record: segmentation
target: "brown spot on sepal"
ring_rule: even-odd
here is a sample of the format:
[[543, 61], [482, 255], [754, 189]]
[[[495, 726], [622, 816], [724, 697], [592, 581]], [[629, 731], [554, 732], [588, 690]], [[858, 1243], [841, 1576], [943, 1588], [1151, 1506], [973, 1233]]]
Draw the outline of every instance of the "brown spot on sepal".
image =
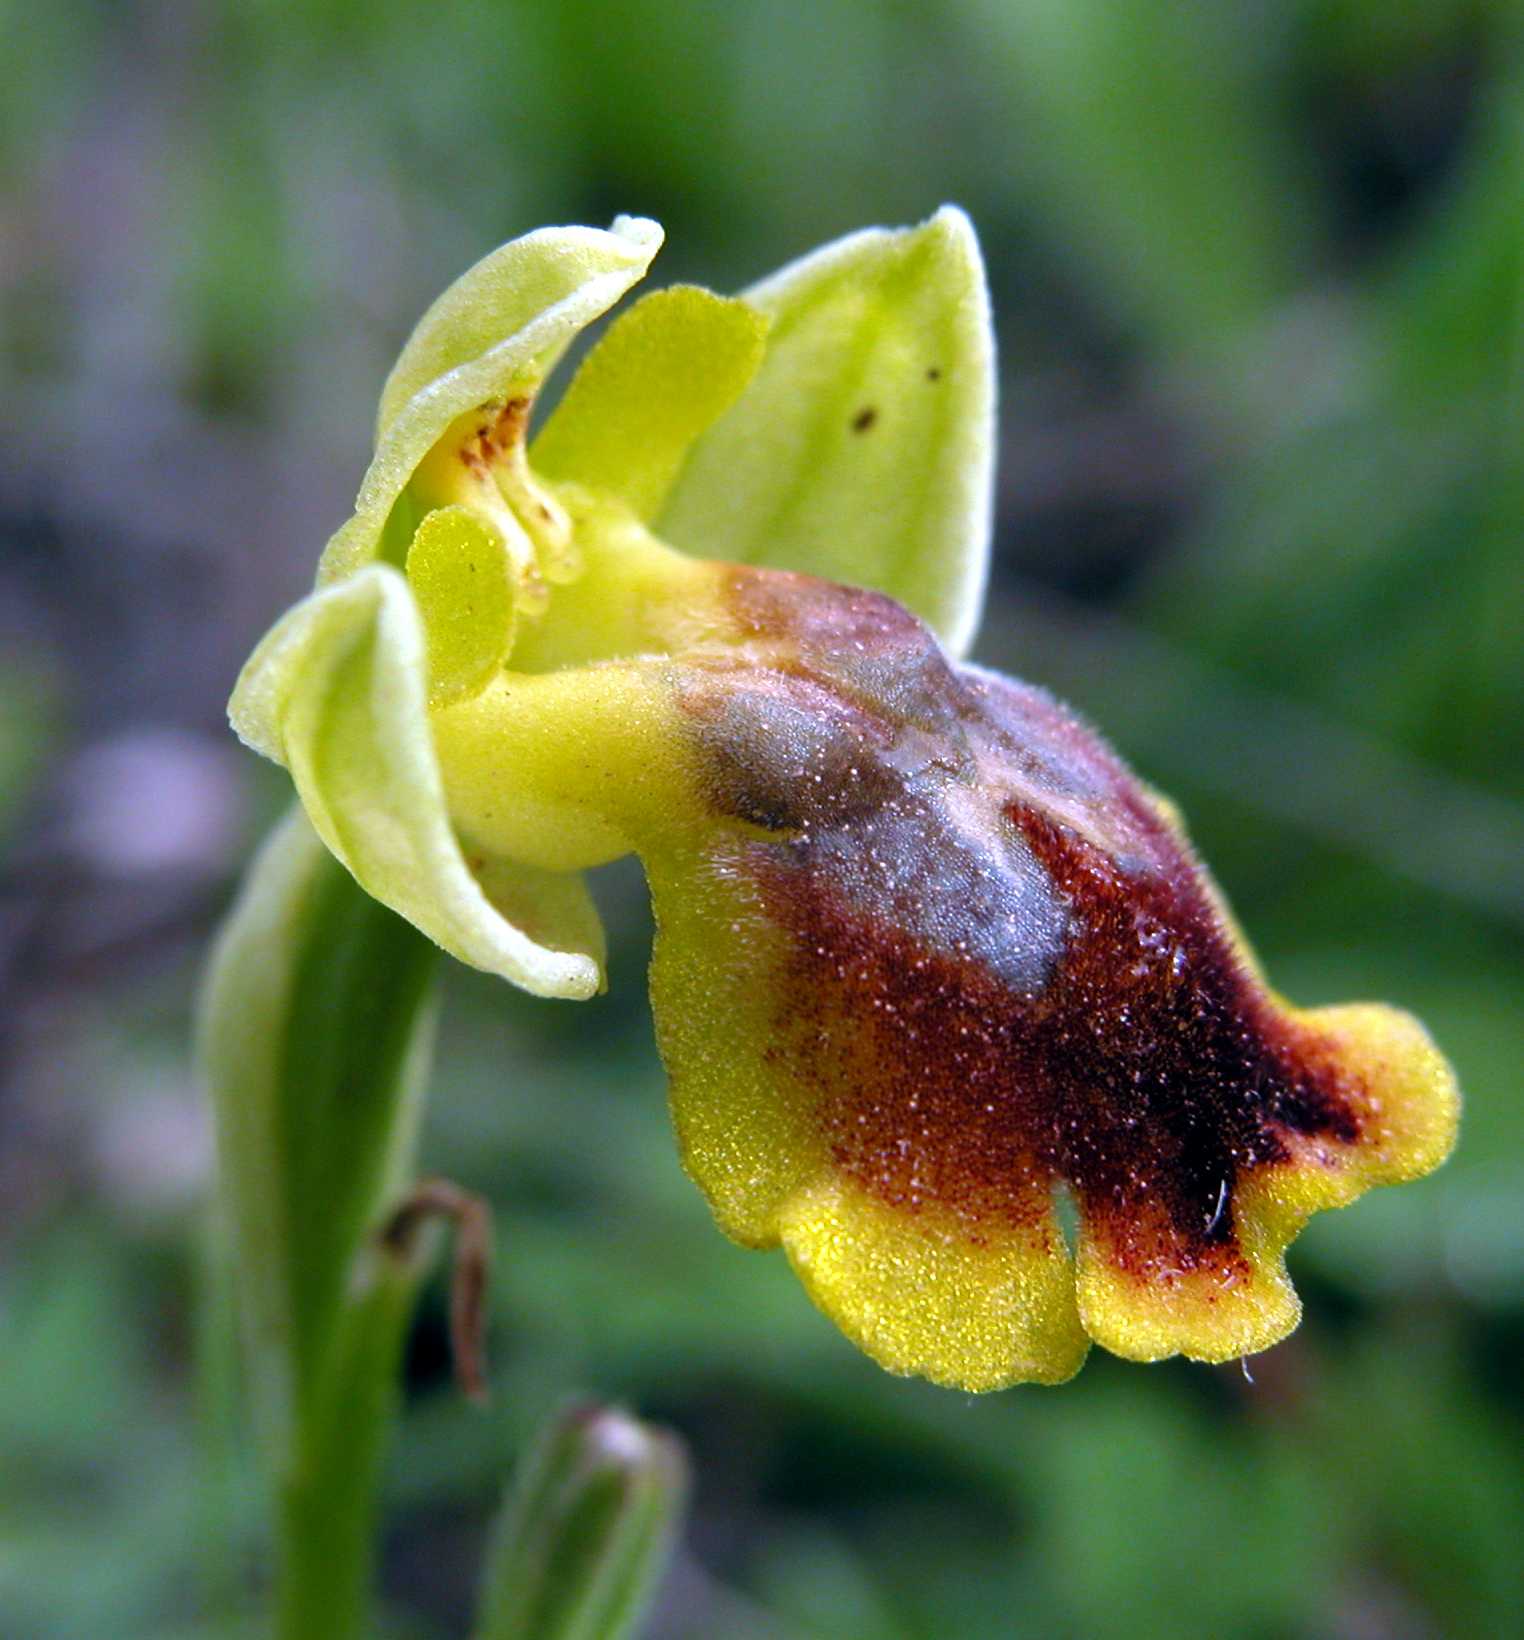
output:
[[1247, 1173], [1288, 1160], [1299, 1137], [1345, 1147], [1360, 1142], [1362, 1097], [1317, 1037], [1276, 1006], [1240, 959], [1198, 865], [1138, 782], [1089, 728], [1038, 689], [946, 663], [926, 630], [889, 601], [808, 582], [785, 589], [738, 571], [731, 598], [772, 664], [684, 670], [679, 692], [696, 725], [716, 810], [781, 834], [772, 840], [718, 831], [715, 855], [756, 884], [769, 919], [788, 934], [769, 1061], [809, 1094], [835, 1162], [883, 1200], [913, 1210], [935, 1204], [975, 1233], [991, 1217], [1030, 1224], [1046, 1217], [1055, 1187], [1065, 1184], [1116, 1262], [1146, 1280], [1208, 1266], [1239, 1275], [1235, 1191]]

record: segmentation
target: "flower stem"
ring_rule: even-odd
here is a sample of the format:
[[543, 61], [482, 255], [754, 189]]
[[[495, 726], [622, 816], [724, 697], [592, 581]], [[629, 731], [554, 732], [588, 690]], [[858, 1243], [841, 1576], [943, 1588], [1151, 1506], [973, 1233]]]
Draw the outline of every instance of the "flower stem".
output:
[[318, 1382], [300, 1409], [293, 1462], [279, 1489], [278, 1640], [363, 1640], [371, 1631], [370, 1610], [378, 1484], [384, 1447], [396, 1406], [401, 1352], [422, 1261], [409, 1249], [401, 1253], [382, 1243], [372, 1255], [362, 1290], [346, 1304]]
[[277, 1636], [283, 1640], [361, 1640], [367, 1629], [372, 1568], [372, 1508], [367, 1486], [350, 1483], [336, 1488], [327, 1477], [306, 1476], [283, 1487], [280, 1505], [280, 1559], [278, 1579]]

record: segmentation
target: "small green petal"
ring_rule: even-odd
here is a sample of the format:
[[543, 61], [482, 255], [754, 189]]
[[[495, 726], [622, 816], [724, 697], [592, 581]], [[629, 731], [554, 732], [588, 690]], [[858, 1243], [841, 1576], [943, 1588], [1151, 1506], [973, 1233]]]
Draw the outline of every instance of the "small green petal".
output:
[[661, 227], [644, 219], [619, 218], [611, 232], [583, 228], [545, 229], [503, 246], [478, 263], [439, 298], [420, 321], [385, 385], [378, 418], [376, 451], [357, 496], [355, 515], [330, 539], [319, 568], [319, 584], [341, 580], [378, 557], [389, 516], [417, 466], [458, 416], [514, 395], [532, 395], [572, 339], [643, 277], [662, 240]]
[[429, 704], [440, 706], [477, 694], [503, 664], [511, 647], [515, 616], [513, 580], [505, 543], [491, 526], [463, 506], [452, 505], [429, 512], [417, 529], [406, 559], [406, 574], [425, 627], [429, 661]]
[[761, 364], [768, 325], [767, 317], [740, 300], [721, 298], [699, 287], [677, 286], [646, 297], [615, 322], [586, 360], [534, 446], [535, 468], [551, 480], [575, 480], [590, 488], [619, 496], [642, 521], [650, 521], [659, 511], [694, 441], [740, 397]]
[[536, 995], [581, 998], [595, 993], [600, 983], [599, 963], [586, 950], [556, 948], [561, 940], [536, 941], [504, 918], [469, 867], [449, 819], [426, 707], [424, 631], [406, 581], [387, 565], [373, 565], [341, 584], [312, 595], [280, 621], [257, 649], [239, 680], [229, 712], [235, 729], [252, 748], [289, 767], [313, 827], [364, 888], [462, 961], [508, 979]]
[[977, 621], [986, 571], [994, 452], [993, 340], [982, 266], [973, 230], [961, 212], [949, 207], [915, 230], [860, 232], [810, 255], [745, 293], [747, 301], [773, 319], [764, 362], [749, 390], [695, 445], [655, 526], [663, 538], [696, 555], [791, 569], [888, 593], [926, 620], [955, 655], [968, 649]]

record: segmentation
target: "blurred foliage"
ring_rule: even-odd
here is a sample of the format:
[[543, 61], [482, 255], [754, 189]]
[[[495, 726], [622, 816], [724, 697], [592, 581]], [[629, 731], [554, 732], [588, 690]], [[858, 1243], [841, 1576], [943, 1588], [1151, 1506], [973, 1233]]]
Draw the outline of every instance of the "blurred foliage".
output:
[[648, 933], [638, 881], [621, 867], [602, 883], [614, 939], [611, 996], [573, 1008], [453, 975], [425, 1161], [498, 1204], [493, 1410], [481, 1415], [450, 1392], [443, 1291], [432, 1291], [410, 1346], [408, 1417], [390, 1465], [386, 1582], [399, 1636], [462, 1634], [492, 1503], [535, 1422], [574, 1389], [620, 1399], [684, 1432], [697, 1472], [693, 1524], [653, 1621], [657, 1637], [1423, 1636], [1511, 1633], [1524, 1592], [1524, 1380], [1524, 1013], [1524, 395], [1524, 14], [1504, 0], [1296, 0], [1281, 7], [1202, 0], [736, 0], [728, 5], [280, 0], [0, 1], [0, 426], [0, 1050], [0, 1200], [0, 1632], [24, 1637], [231, 1636], [249, 1632], [263, 1520], [219, 1316], [197, 1322], [206, 1141], [187, 1058], [188, 1004], [208, 930], [281, 786], [225, 744], [221, 704], [250, 642], [302, 586], [362, 467], [377, 384], [411, 318], [467, 261], [530, 225], [648, 211], [670, 229], [660, 277], [732, 286], [833, 234], [960, 201], [982, 229], [1002, 334], [1004, 442], [995, 592], [980, 655], [1069, 697], [1180, 802], [1280, 986], [1303, 1003], [1379, 994], [1418, 1010], [1457, 1062], [1470, 1100], [1459, 1154], [1439, 1176], [1317, 1221], [1292, 1256], [1310, 1314], [1300, 1333], [1249, 1370], [1092, 1363], [1072, 1387], [974, 1400], [881, 1376], [812, 1311], [782, 1261], [725, 1244], [674, 1159], [640, 982]]

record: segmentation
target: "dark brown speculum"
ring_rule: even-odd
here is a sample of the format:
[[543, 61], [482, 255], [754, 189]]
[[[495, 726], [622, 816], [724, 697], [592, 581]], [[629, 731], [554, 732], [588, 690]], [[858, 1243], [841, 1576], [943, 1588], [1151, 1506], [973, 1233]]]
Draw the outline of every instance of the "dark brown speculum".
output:
[[1360, 1139], [1363, 1092], [1309, 1031], [1273, 1002], [1232, 938], [1201, 868], [1158, 804], [1093, 731], [1039, 689], [948, 662], [922, 626], [890, 600], [797, 577], [737, 570], [728, 597], [747, 638], [740, 648], [690, 659], [679, 671], [680, 696], [700, 739], [710, 805], [725, 818], [714, 847], [755, 885], [771, 922], [786, 934], [769, 1062], [811, 1093], [821, 1132], [838, 1167], [891, 1205], [952, 1213], [973, 1238], [992, 1222], [1047, 1223], [1055, 1188], [1065, 1186], [1115, 1261], [1141, 1275], [1238, 1260], [1235, 1190], [1248, 1173], [1284, 1160], [1299, 1139], [1346, 1147]]

